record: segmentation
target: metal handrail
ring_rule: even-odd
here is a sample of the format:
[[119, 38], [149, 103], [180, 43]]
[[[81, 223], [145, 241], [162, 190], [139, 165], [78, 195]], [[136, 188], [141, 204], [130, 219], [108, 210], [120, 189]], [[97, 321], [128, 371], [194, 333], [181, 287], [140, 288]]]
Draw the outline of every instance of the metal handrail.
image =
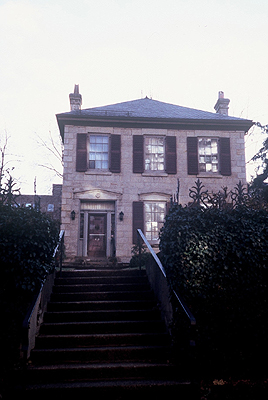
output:
[[47, 304], [49, 300], [54, 282], [57, 263], [56, 257], [59, 250], [59, 266], [61, 272], [62, 266], [63, 256], [64, 230], [60, 230], [59, 239], [53, 253], [54, 263], [54, 267], [51, 273], [45, 278], [41, 284], [39, 292], [35, 296], [32, 303], [29, 308], [23, 322], [22, 326], [23, 330], [22, 339], [22, 355], [26, 362], [30, 355], [30, 351], [34, 348], [35, 344], [35, 338], [38, 333], [40, 326], [42, 322], [44, 313], [46, 310]]
[[61, 230], [59, 235], [59, 239], [57, 245], [54, 250], [53, 257], [55, 260], [55, 267], [56, 265], [56, 256], [58, 251], [60, 251], [60, 258], [59, 262], [60, 274], [62, 269], [63, 255], [63, 251], [64, 239], [65, 231], [63, 230]]
[[[146, 245], [155, 261], [162, 273], [165, 278], [166, 280], [167, 278], [166, 273], [164, 268], [160, 260], [156, 254], [146, 238], [141, 229], [137, 229], [137, 231], [140, 236]], [[196, 320], [192, 313], [184, 301], [177, 292], [173, 289], [172, 290], [173, 294], [180, 304], [183, 310], [189, 319], [190, 321], [191, 326], [195, 326], [196, 324]]]
[[57, 244], [54, 250], [53, 254], [53, 258], [55, 257], [61, 242], [63, 239], [65, 232], [64, 230], [61, 230], [59, 235], [59, 239]]

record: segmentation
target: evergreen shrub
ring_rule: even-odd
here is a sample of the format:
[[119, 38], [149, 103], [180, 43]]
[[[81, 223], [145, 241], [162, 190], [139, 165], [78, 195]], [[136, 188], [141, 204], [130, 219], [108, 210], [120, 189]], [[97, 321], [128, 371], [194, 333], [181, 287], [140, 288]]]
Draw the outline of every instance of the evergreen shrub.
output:
[[19, 359], [19, 345], [21, 337], [21, 333], [22, 323], [28, 308], [33, 299], [34, 295], [40, 288], [42, 282], [50, 271], [53, 269], [53, 252], [58, 240], [58, 224], [45, 215], [29, 208], [18, 208], [6, 206], [0, 206], [0, 309], [1, 327], [0, 340], [4, 347], [1, 353], [0, 362], [0, 393], [4, 378], [6, 371], [12, 369]]
[[58, 240], [58, 224], [47, 216], [30, 208], [15, 208], [3, 206], [0, 209], [0, 246], [1, 268], [2, 282], [11, 282], [18, 288], [25, 290], [34, 291], [38, 288], [45, 277], [51, 269], [53, 252]]
[[[265, 361], [264, 355], [267, 350], [266, 338], [268, 333], [267, 325], [268, 309], [267, 271], [268, 261], [267, 245], [268, 241], [268, 212], [263, 210], [254, 210], [241, 206], [234, 209], [227, 209], [221, 210], [217, 208], [206, 209], [199, 207], [184, 207], [176, 205], [171, 208], [170, 212], [160, 233], [160, 248], [164, 265], [170, 286], [181, 294], [197, 319], [197, 346], [203, 369], [214, 373], [218, 370], [225, 373], [253, 369], [257, 371], [256, 362], [260, 367]], [[179, 332], [181, 321], [177, 318], [174, 332]]]

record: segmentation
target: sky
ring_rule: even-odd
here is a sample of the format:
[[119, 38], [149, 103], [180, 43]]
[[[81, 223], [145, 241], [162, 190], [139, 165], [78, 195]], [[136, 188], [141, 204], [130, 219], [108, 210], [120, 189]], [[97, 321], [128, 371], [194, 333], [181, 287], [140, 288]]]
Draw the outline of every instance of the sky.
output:
[[[59, 146], [59, 133], [55, 114], [70, 111], [69, 95], [78, 83], [82, 97], [82, 109], [142, 98], [147, 96], [157, 100], [212, 112], [220, 91], [225, 92], [225, 97], [230, 99], [229, 115], [259, 121], [264, 125], [268, 124], [268, 54], [267, 50], [268, 36], [268, 0], [60, 0], [0, 0], [0, 139], [8, 135], [7, 159], [9, 168], [16, 167], [12, 172], [23, 193], [33, 193], [35, 176], [38, 194], [49, 194], [53, 183], [60, 183], [60, 179], [50, 170], [39, 165], [52, 165], [59, 171], [61, 167], [60, 162], [41, 144], [42, 140], [49, 145], [51, 138]], [[246, 137], [246, 154], [248, 160], [257, 152], [263, 138], [257, 128]], [[255, 173], [252, 165], [248, 170], [248, 177]]]

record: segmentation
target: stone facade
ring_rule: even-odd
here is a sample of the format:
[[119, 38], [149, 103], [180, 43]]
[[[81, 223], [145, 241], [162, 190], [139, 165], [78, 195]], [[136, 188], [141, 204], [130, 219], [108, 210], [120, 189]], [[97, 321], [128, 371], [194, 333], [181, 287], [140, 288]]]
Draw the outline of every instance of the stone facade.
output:
[[[201, 120], [195, 124], [192, 117], [188, 129], [180, 128], [180, 123], [170, 127], [168, 120], [159, 127], [152, 122], [149, 127], [145, 122], [127, 121], [124, 114], [122, 118], [114, 111], [112, 116], [116, 117], [116, 121], [107, 121], [107, 115], [97, 121], [93, 121], [91, 116], [84, 120], [83, 115], [79, 116], [79, 111], [57, 115], [61, 132], [64, 138], [64, 166], [61, 213], [62, 227], [65, 231], [66, 254], [68, 259], [72, 259], [78, 256], [89, 258], [90, 241], [93, 237], [97, 240], [104, 240], [105, 256], [112, 256], [116, 253], [117, 258], [124, 262], [129, 261], [133, 244], [133, 237], [134, 213], [133, 203], [138, 202], [159, 203], [168, 203], [172, 194], [176, 192], [178, 178], [180, 182], [180, 204], [187, 204], [189, 200], [189, 188], [193, 186], [198, 177], [210, 192], [217, 191], [223, 187], [233, 188], [240, 180], [246, 184], [244, 141], [245, 130], [251, 126], [251, 121], [244, 120], [244, 125], [236, 119], [233, 124], [235, 129], [232, 129], [232, 121], [225, 114], [222, 118], [226, 124], [226, 117], [229, 123], [224, 130], [222, 124], [215, 123], [212, 129], [208, 129], [208, 122], [203, 130]], [[119, 135], [121, 139], [121, 147], [120, 151], [121, 163], [120, 172], [114, 173], [109, 170], [102, 170], [88, 169], [83, 172], [76, 172], [77, 144], [77, 134], [92, 135], [104, 135], [109, 137], [113, 135]], [[187, 169], [187, 137], [228, 138], [230, 142], [230, 150], [231, 174], [227, 176], [220, 173], [202, 172], [190, 176]], [[171, 174], [164, 171], [144, 171], [140, 173], [133, 173], [133, 136], [154, 137], [176, 137], [176, 173]], [[97, 222], [98, 216], [103, 219], [105, 226], [104, 233], [92, 232], [92, 223], [96, 228], [101, 229]], [[148, 222], [144, 217], [143, 226]], [[156, 240], [153, 245], [158, 245]]]

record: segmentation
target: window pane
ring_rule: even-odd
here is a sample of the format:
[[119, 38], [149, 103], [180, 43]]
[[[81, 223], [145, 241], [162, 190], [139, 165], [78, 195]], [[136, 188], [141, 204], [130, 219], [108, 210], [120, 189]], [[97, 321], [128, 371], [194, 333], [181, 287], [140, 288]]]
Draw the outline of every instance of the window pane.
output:
[[92, 160], [90, 161], [89, 162], [89, 168], [91, 169], [95, 169], [95, 162], [96, 161]]
[[102, 152], [102, 145], [100, 144], [96, 144], [96, 152]]
[[206, 166], [206, 172], [211, 172], [212, 170], [212, 164], [211, 163], [207, 163]]
[[151, 212], [151, 204], [149, 203], [145, 203], [145, 212]]

